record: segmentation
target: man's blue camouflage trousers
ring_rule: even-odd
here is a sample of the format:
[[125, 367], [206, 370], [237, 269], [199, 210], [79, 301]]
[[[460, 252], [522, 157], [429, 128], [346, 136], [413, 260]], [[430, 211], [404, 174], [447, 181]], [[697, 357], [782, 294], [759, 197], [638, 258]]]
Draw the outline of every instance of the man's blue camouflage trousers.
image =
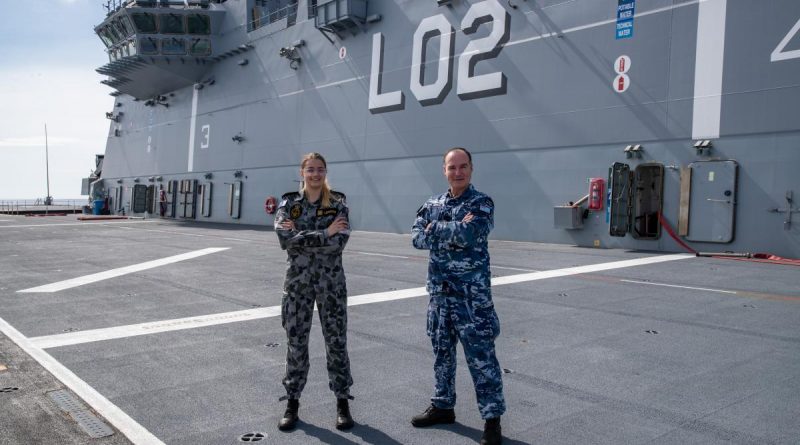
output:
[[447, 296], [435, 295], [430, 298], [427, 322], [427, 333], [431, 339], [434, 353], [435, 391], [431, 401], [437, 408], [450, 409], [454, 407], [456, 402], [455, 381], [457, 363], [456, 358], [456, 345], [459, 340], [462, 344], [475, 389], [480, 413], [483, 419], [498, 417], [502, 415], [506, 409], [503, 393], [502, 372], [495, 353], [494, 340], [500, 333], [499, 321], [490, 299], [459, 296]]

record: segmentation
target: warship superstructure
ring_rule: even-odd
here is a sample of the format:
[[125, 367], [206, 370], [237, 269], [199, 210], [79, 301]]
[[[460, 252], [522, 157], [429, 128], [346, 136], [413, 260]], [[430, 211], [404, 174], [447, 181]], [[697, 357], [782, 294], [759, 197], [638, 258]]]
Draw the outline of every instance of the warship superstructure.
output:
[[109, 55], [109, 63], [98, 69], [115, 100], [106, 116], [111, 122], [102, 167], [84, 188], [111, 213], [239, 224], [271, 225], [275, 199], [298, 187], [298, 162], [302, 154], [316, 150], [327, 157], [332, 186], [347, 195], [353, 229], [407, 233], [417, 208], [429, 196], [445, 189], [440, 156], [449, 147], [462, 146], [472, 150], [475, 168], [472, 182], [496, 201], [494, 238], [661, 251], [693, 250], [711, 252], [763, 252], [800, 258], [800, 120], [800, 2], [793, 0], [328, 0], [131, 0], [106, 2], [107, 18], [95, 28]]

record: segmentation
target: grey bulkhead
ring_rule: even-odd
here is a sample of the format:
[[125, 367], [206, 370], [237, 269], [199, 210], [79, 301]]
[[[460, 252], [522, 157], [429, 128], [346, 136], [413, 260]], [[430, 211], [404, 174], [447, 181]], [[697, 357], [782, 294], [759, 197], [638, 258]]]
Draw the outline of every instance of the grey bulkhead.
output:
[[[347, 194], [353, 228], [407, 233], [416, 207], [427, 197], [446, 188], [441, 172], [441, 153], [450, 146], [468, 146], [475, 155], [474, 184], [494, 198], [497, 207], [495, 238], [675, 251], [681, 250], [667, 235], [655, 240], [609, 237], [605, 211], [591, 212], [581, 231], [553, 228], [553, 207], [587, 194], [587, 177], [606, 177], [613, 162], [664, 164], [663, 214], [675, 225], [679, 209], [679, 168], [695, 161], [712, 158], [735, 159], [740, 165], [734, 238], [725, 245], [693, 243], [698, 250], [764, 251], [800, 257], [800, 223], [783, 231], [784, 216], [765, 209], [782, 206], [786, 190], [800, 191], [795, 170], [800, 164], [800, 121], [796, 120], [800, 106], [800, 58], [770, 62], [770, 55], [800, 17], [800, 3], [787, 0], [763, 3], [728, 1], [719, 136], [713, 140], [712, 154], [699, 155], [693, 147], [693, 105], [699, 5], [697, 1], [637, 1], [634, 38], [614, 39], [615, 0], [516, 2], [517, 10], [500, 1], [509, 18], [509, 40], [495, 58], [477, 62], [475, 75], [501, 71], [507, 78], [506, 94], [463, 100], [457, 95], [459, 60], [468, 42], [489, 36], [490, 24], [483, 25], [471, 36], [462, 32], [461, 22], [473, 2], [454, 1], [452, 7], [438, 7], [435, 1], [370, 0], [368, 14], [380, 14], [382, 20], [366, 24], [366, 31], [329, 42], [306, 16], [306, 2], [300, 0], [296, 24], [287, 27], [279, 22], [248, 33], [245, 25], [251, 1], [230, 1], [215, 6], [225, 8], [221, 45], [251, 44], [254, 48], [214, 64], [202, 89], [182, 88], [169, 94], [169, 107], [146, 107], [124, 95], [118, 98], [125, 113], [121, 137], [115, 137], [112, 122], [103, 176], [112, 188], [117, 177], [130, 186], [134, 178], [192, 179], [214, 183], [211, 216], [195, 219], [222, 222], [271, 225], [273, 219], [264, 213], [264, 199], [297, 188], [299, 157], [308, 151], [319, 151], [327, 157], [332, 185]], [[411, 91], [413, 35], [422, 20], [441, 13], [455, 30], [452, 83], [441, 103], [423, 106]], [[372, 114], [368, 107], [374, 33], [383, 35], [384, 53], [381, 92], [402, 91], [404, 109]], [[631, 58], [630, 87], [624, 94], [613, 91], [614, 60], [623, 54]], [[226, 212], [228, 184], [242, 180], [241, 218], [234, 219]], [[428, 40], [425, 84], [435, 82], [440, 38]], [[302, 39], [299, 69], [293, 70], [278, 50]], [[192, 170], [188, 168], [193, 95], [197, 95]], [[631, 143], [644, 146], [642, 159], [625, 159], [623, 148]], [[346, 58], [339, 59], [340, 47], [346, 47]]]

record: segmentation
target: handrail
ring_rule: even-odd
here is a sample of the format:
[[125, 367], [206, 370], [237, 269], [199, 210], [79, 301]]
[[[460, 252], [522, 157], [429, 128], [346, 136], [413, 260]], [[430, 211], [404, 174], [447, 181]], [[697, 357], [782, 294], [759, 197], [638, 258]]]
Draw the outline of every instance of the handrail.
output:
[[252, 19], [249, 23], [249, 31], [253, 31], [257, 29], [293, 15], [296, 17], [298, 9], [298, 3], [296, 0], [295, 2], [281, 8], [272, 11], [268, 10], [264, 11], [261, 15]]
[[70, 210], [74, 212], [82, 208], [89, 203], [87, 200], [79, 199], [54, 199], [51, 205], [45, 205], [42, 198], [27, 200], [0, 200], [0, 214], [5, 214], [18, 215], [34, 211], [39, 211], [43, 210], [47, 211]]

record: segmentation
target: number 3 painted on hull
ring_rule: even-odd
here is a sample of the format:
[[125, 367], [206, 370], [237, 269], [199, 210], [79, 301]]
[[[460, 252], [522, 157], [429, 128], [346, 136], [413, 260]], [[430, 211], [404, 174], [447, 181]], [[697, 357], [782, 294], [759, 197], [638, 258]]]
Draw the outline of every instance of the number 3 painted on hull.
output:
[[[474, 34], [482, 24], [492, 22], [492, 32], [487, 37], [469, 42], [459, 59], [457, 96], [463, 100], [487, 97], [507, 93], [507, 78], [501, 71], [475, 76], [475, 67], [479, 61], [496, 58], [510, 37], [510, 14], [495, 0], [487, 0], [472, 5], [462, 21], [461, 28], [465, 34]], [[452, 88], [455, 32], [451, 24], [441, 13], [421, 21], [414, 35], [412, 55], [410, 90], [423, 107], [442, 103]], [[370, 81], [369, 108], [372, 114], [405, 109], [405, 97], [402, 91], [381, 92], [382, 86], [384, 51], [384, 36], [376, 32], [373, 36], [372, 63]], [[438, 36], [440, 40], [437, 78], [435, 82], [427, 85], [424, 84], [427, 42]]]

